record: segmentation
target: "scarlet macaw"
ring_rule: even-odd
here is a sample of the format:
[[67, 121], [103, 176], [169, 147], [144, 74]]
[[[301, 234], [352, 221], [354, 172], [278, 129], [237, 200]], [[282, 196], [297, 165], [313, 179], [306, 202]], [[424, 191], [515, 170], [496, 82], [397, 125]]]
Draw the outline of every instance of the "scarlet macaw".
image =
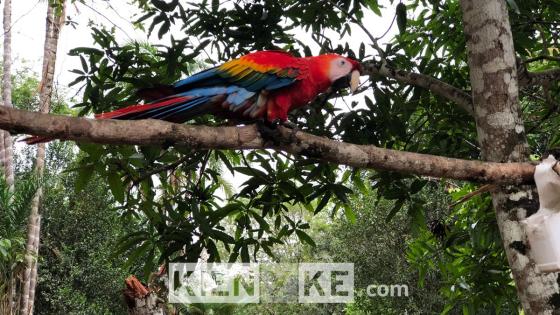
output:
[[[141, 94], [147, 98], [156, 100], [143, 105], [135, 105], [109, 112], [95, 115], [96, 119], [118, 119], [131, 120], [152, 118], [181, 123], [201, 114], [213, 114], [221, 117], [238, 119], [243, 121], [261, 119], [270, 123], [287, 121], [289, 111], [306, 105], [318, 95], [327, 91], [334, 86], [349, 85], [352, 92], [356, 90], [359, 83], [360, 65], [357, 61], [335, 54], [327, 54], [311, 57], [300, 58], [283, 51], [258, 51], [227, 62], [219, 66], [205, 70], [185, 79], [181, 80], [170, 86], [162, 86], [145, 90]], [[32, 137], [25, 140], [30, 144], [48, 141], [45, 137]]]

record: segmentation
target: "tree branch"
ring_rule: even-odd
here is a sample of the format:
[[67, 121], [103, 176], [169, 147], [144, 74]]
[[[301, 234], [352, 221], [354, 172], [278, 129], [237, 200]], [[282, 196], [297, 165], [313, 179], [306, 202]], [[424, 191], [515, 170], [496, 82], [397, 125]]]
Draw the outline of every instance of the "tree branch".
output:
[[543, 60], [552, 61], [560, 61], [560, 57], [551, 56], [545, 55], [540, 55], [538, 56], [524, 60], [523, 63], [526, 64], [534, 62]]
[[529, 86], [549, 84], [551, 82], [560, 80], [560, 68], [554, 68], [552, 69], [534, 72], [530, 72], [525, 69], [525, 71], [519, 71], [518, 73], [519, 79], [518, 77], [520, 89], [521, 88]]
[[449, 84], [430, 76], [418, 73], [413, 73], [402, 70], [394, 69], [384, 64], [380, 65], [371, 61], [362, 63], [362, 65], [364, 72], [363, 74], [373, 76], [379, 75], [394, 79], [400, 82], [420, 87], [429, 90], [435, 94], [445, 98], [455, 103], [464, 110], [471, 115], [473, 115], [472, 97], [466, 92]]
[[[394, 79], [402, 83], [424, 88], [435, 94], [455, 103], [469, 114], [473, 115], [472, 97], [466, 92], [447, 83], [425, 74], [409, 72], [402, 70], [392, 68], [385, 64], [379, 64], [373, 61], [367, 61], [362, 63], [364, 75], [377, 76], [382, 76]], [[560, 68], [556, 68], [534, 72], [527, 71], [524, 64], [518, 64], [519, 69], [518, 74], [518, 82], [520, 88], [537, 85], [544, 85], [556, 81], [560, 81]], [[534, 60], [527, 60], [531, 62]]]
[[354, 167], [392, 171], [410, 174], [499, 184], [510, 183], [533, 183], [534, 165], [527, 163], [497, 163], [465, 160], [379, 148], [371, 145], [358, 145], [341, 142], [300, 132], [292, 135], [292, 130], [280, 127], [280, 131], [285, 140], [294, 140], [284, 145], [276, 145], [264, 141], [254, 125], [239, 127], [217, 127], [184, 125], [155, 120], [123, 121], [117, 120], [96, 120], [32, 112], [4, 107], [0, 107], [0, 128], [12, 132], [46, 136], [59, 139], [109, 144], [162, 145], [186, 146], [195, 149], [272, 149]]

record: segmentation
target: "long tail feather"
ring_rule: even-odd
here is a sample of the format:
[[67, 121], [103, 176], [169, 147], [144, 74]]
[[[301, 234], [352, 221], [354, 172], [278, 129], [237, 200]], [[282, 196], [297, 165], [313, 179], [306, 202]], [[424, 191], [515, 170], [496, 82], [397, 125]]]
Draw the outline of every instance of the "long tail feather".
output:
[[[226, 108], [230, 108], [233, 113], [251, 103], [249, 100], [256, 94], [241, 87], [232, 85], [233, 86], [220, 86], [200, 88], [187, 91], [180, 94], [171, 95], [150, 103], [142, 105], [135, 105], [109, 112], [95, 115], [95, 119], [112, 119], [129, 120], [148, 119], [150, 118], [164, 120], [177, 123], [181, 123], [197, 116], [210, 113], [214, 114]], [[43, 143], [53, 139], [43, 136], [33, 136], [22, 140], [29, 144]]]
[[[210, 97], [177, 96], [171, 96], [149, 104], [141, 105], [135, 105], [116, 110], [111, 112], [103, 113], [95, 115], [95, 119], [115, 119], [132, 120], [153, 118], [158, 119], [169, 120], [176, 114], [187, 110], [208, 101]], [[54, 139], [44, 136], [32, 136], [21, 140], [29, 145], [48, 142]], [[184, 113], [182, 113], [181, 117], [185, 117]]]
[[98, 114], [94, 115], [96, 119], [127, 119], [127, 120], [147, 118], [154, 118], [149, 115], [142, 115], [154, 110], [160, 109], [165, 107], [172, 106], [186, 102], [193, 98], [190, 96], [179, 96], [177, 97], [172, 97], [166, 98], [156, 102], [143, 105], [134, 105], [130, 106], [110, 112]]

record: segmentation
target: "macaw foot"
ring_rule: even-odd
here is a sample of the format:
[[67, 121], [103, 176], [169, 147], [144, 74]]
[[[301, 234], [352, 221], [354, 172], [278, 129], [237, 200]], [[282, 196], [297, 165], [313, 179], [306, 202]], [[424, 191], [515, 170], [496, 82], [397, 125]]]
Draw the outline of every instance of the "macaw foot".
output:
[[290, 129], [298, 131], [299, 130], [297, 125], [294, 123], [288, 120], [282, 122], [278, 122], [283, 126]]
[[[259, 120], [256, 123], [257, 128], [262, 137], [266, 142], [270, 141], [276, 146], [289, 144], [295, 141], [295, 135], [298, 130], [297, 126], [293, 123], [288, 121], [283, 122], [279, 120], [275, 120], [271, 122], [267, 121]], [[282, 134], [280, 129], [277, 127], [281, 125], [292, 130], [288, 138]]]
[[297, 138], [296, 139], [296, 134], [299, 130], [299, 127], [294, 123], [288, 120], [281, 122], [282, 126], [283, 126], [291, 130], [291, 131], [289, 135], [289, 143], [293, 143], [296, 142]]
[[279, 122], [275, 121], [271, 122], [264, 120], [256, 120], [256, 126], [261, 136], [265, 142], [272, 142], [276, 146], [282, 144], [283, 140], [282, 134], [278, 128]]

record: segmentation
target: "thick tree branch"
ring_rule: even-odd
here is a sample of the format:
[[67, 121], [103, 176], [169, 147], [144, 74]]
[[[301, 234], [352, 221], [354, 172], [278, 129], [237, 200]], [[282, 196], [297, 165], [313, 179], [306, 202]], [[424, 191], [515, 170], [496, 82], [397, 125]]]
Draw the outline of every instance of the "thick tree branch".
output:
[[518, 72], [519, 81], [519, 85], [521, 88], [529, 86], [550, 84], [548, 83], [560, 80], [560, 68], [555, 68], [536, 72], [530, 72], [526, 70], [521, 69]]
[[[472, 97], [466, 92], [447, 83], [425, 74], [419, 73], [409, 72], [402, 70], [392, 68], [386, 64], [382, 64], [371, 61], [367, 61], [363, 63], [364, 75], [377, 76], [381, 76], [394, 79], [402, 83], [420, 87], [428, 90], [435, 94], [455, 103], [469, 114], [473, 115]], [[518, 73], [519, 87], [521, 88], [531, 86], [548, 84], [555, 81], [560, 81], [560, 68], [556, 68], [552, 69], [535, 72], [527, 71], [524, 64], [520, 64]]]
[[524, 60], [523, 63], [526, 64], [534, 62], [543, 60], [552, 61], [560, 61], [560, 59], [559, 57], [544, 55], [540, 55], [538, 56]]
[[349, 166], [399, 172], [418, 175], [492, 183], [529, 183], [533, 181], [534, 166], [529, 163], [500, 163], [473, 161], [385, 149], [369, 145], [358, 145], [341, 142], [300, 132], [291, 137], [291, 130], [279, 126], [282, 136], [293, 141], [283, 145], [275, 145], [264, 141], [255, 127], [251, 125], [242, 127], [217, 127], [182, 125], [156, 120], [124, 121], [112, 120], [96, 120], [31, 112], [0, 106], [0, 128], [11, 132], [47, 136], [52, 138], [109, 144], [164, 145], [186, 146], [197, 149], [260, 149], [269, 148]]
[[385, 64], [380, 64], [370, 61], [362, 64], [365, 75], [371, 75], [375, 76], [379, 75], [394, 79], [400, 82], [420, 87], [429, 90], [435, 94], [445, 98], [455, 103], [469, 114], [473, 115], [472, 97], [468, 93], [449, 84], [430, 76], [418, 73], [413, 73], [402, 70], [395, 69], [390, 67]]

